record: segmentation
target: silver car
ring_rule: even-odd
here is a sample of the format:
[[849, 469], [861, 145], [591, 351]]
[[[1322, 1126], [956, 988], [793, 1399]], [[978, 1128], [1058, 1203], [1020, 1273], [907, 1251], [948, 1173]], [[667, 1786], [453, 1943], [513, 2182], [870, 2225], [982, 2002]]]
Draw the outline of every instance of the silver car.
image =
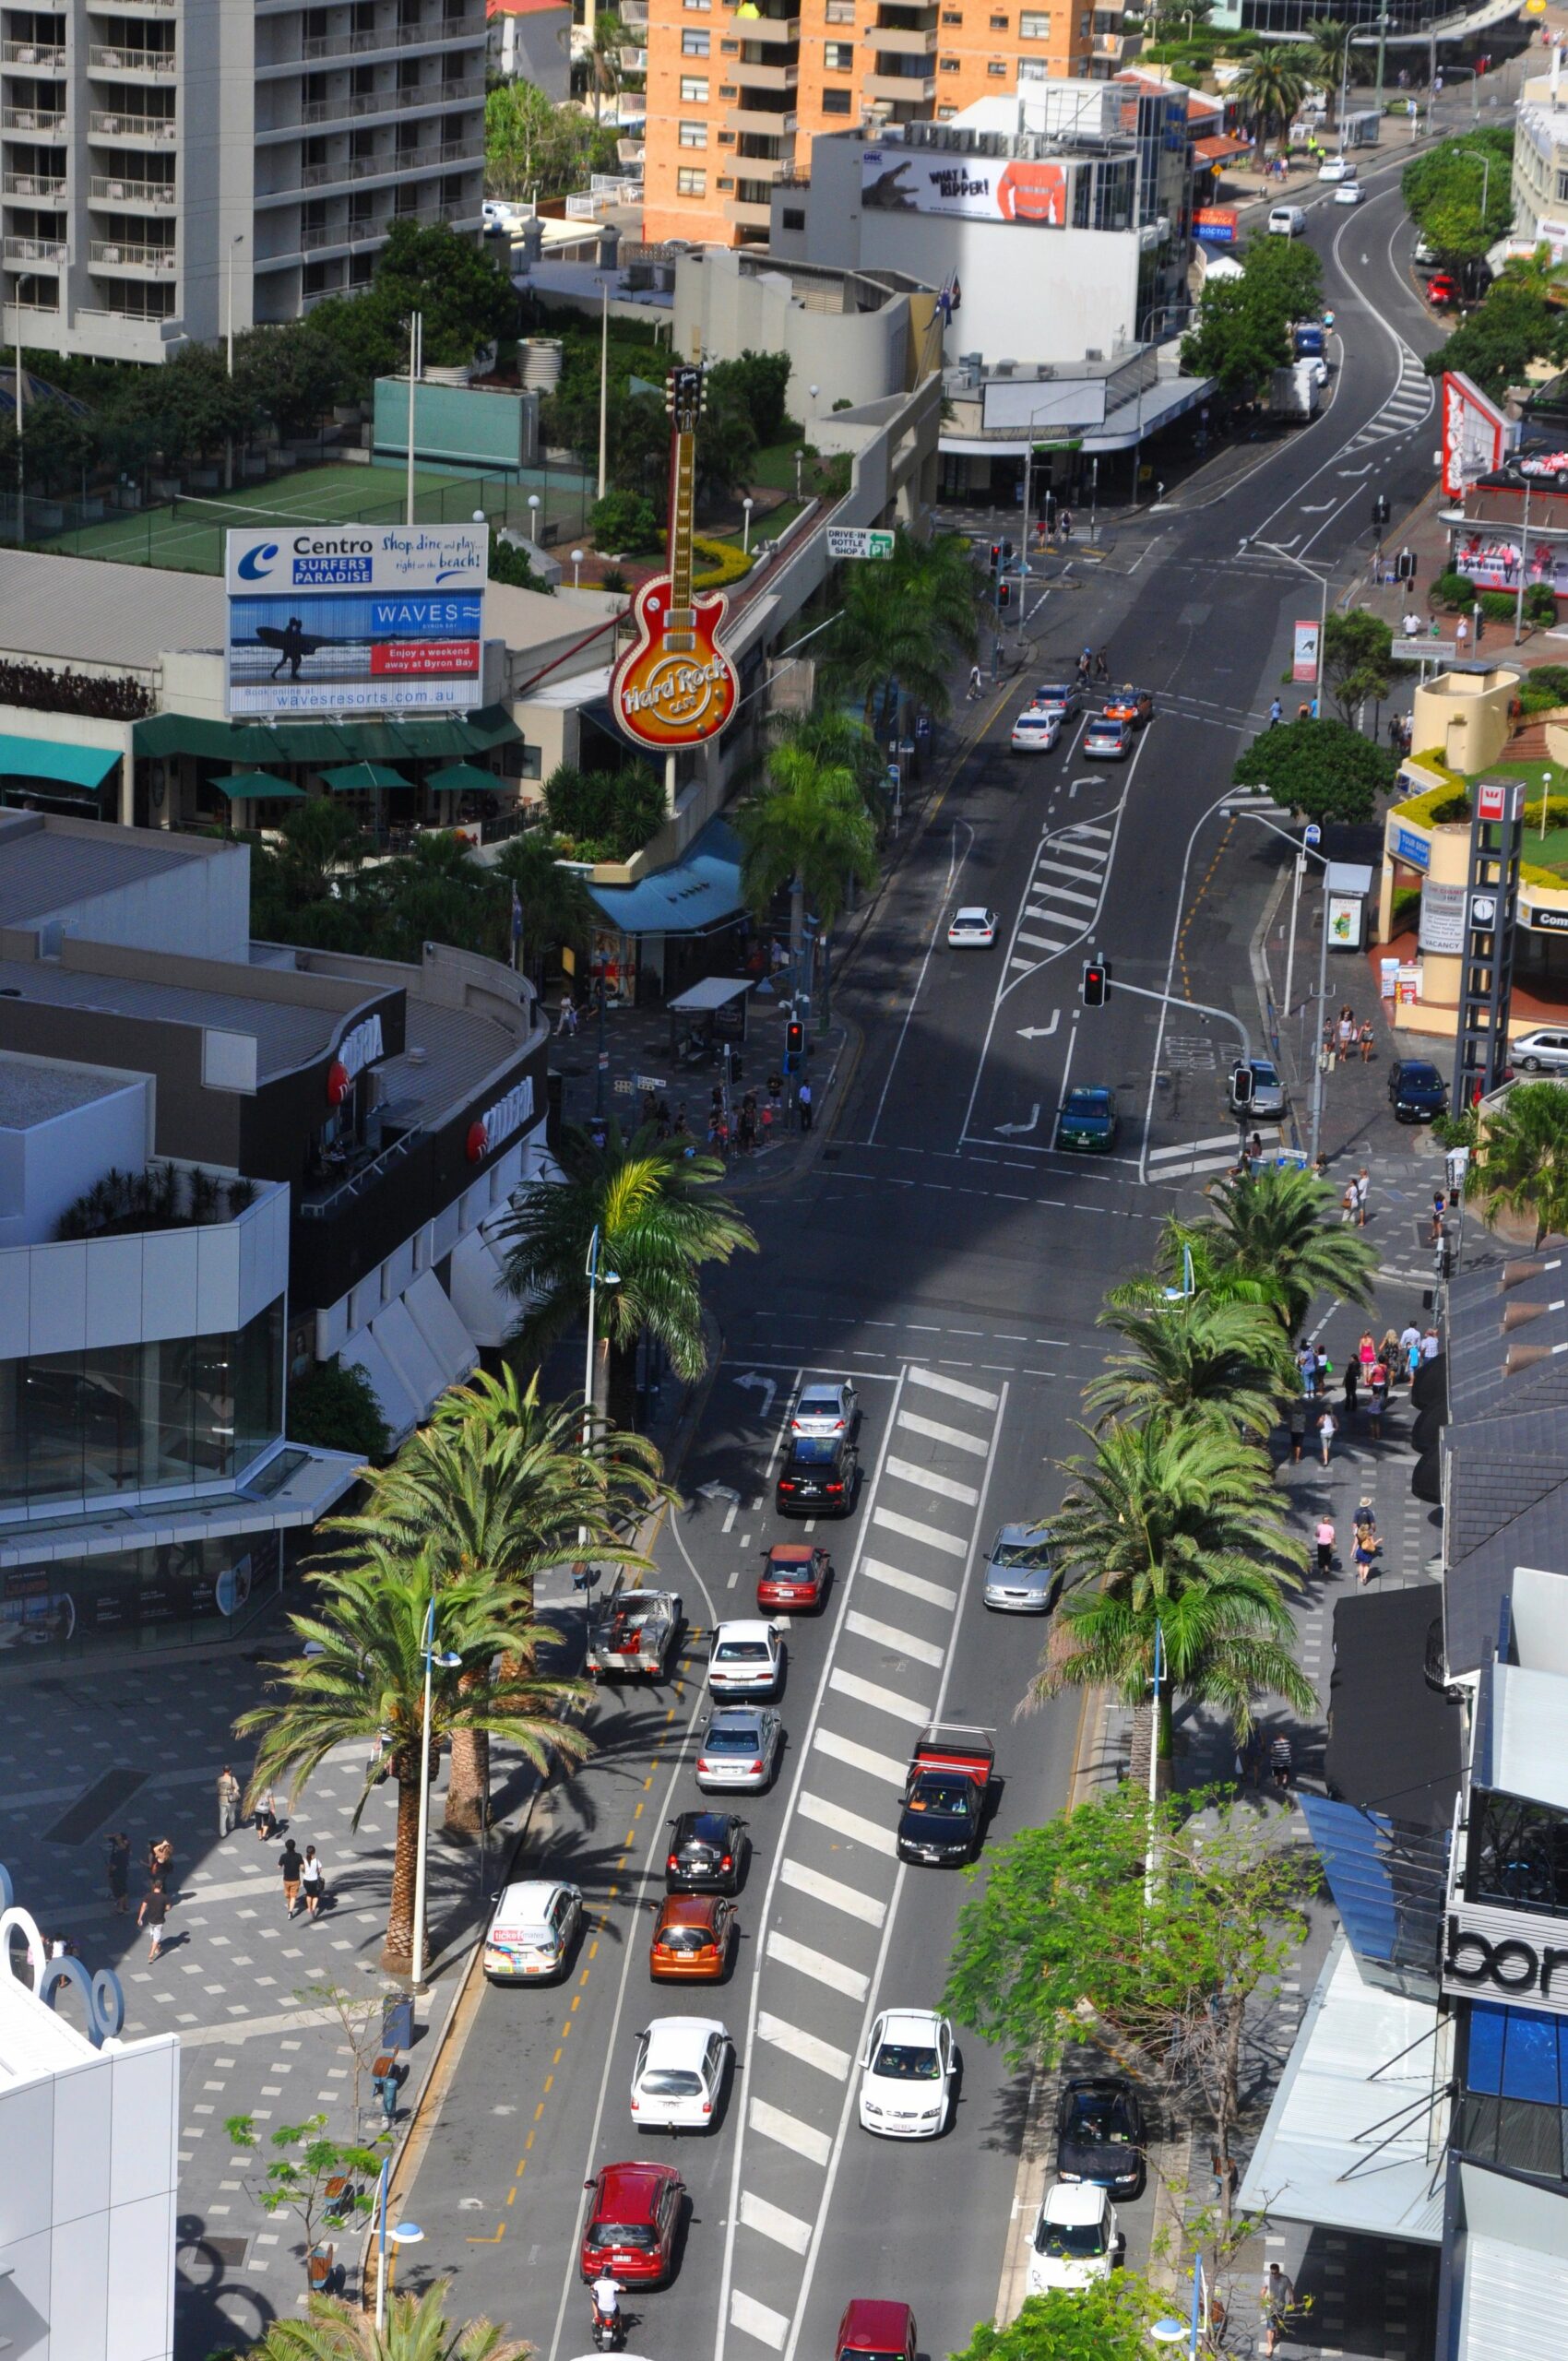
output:
[[1233, 1068], [1227, 1086], [1231, 1112], [1241, 1117], [1271, 1120], [1283, 1118], [1288, 1110], [1287, 1094], [1277, 1067], [1268, 1060], [1253, 1059], [1246, 1062], [1252, 1073], [1251, 1098], [1243, 1102], [1238, 1095], [1235, 1076], [1240, 1068]]
[[704, 1791], [727, 1790], [761, 1791], [769, 1786], [775, 1774], [782, 1736], [781, 1715], [775, 1709], [757, 1707], [725, 1707], [712, 1714], [700, 1745], [695, 1772], [697, 1786]]
[[988, 1608], [1015, 1613], [1044, 1614], [1050, 1610], [1054, 1576], [1049, 1530], [1042, 1525], [1007, 1524], [998, 1529], [984, 1569], [983, 1603]]
[[1543, 1071], [1558, 1074], [1568, 1069], [1568, 1031], [1555, 1026], [1533, 1030], [1515, 1038], [1507, 1051], [1510, 1062], [1523, 1073], [1533, 1074]]

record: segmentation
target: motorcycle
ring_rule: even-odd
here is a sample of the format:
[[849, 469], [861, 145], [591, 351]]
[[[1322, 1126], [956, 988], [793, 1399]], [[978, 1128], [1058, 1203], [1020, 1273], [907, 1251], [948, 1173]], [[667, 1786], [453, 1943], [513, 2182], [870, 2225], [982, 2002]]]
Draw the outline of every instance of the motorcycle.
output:
[[590, 2295], [592, 2316], [592, 2340], [595, 2350], [601, 2353], [617, 2352], [624, 2346], [625, 2332], [624, 2317], [618, 2304], [607, 2310], [601, 2308], [597, 2298]]

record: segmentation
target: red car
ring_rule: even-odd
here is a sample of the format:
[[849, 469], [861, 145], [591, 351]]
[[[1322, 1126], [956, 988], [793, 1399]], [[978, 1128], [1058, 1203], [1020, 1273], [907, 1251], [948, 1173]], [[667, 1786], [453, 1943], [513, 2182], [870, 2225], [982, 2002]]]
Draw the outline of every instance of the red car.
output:
[[593, 2197], [580, 2250], [580, 2272], [587, 2284], [608, 2272], [627, 2284], [653, 2287], [664, 2285], [671, 2274], [683, 2185], [672, 2165], [634, 2162], [609, 2165], [584, 2185]]
[[756, 1601], [759, 1613], [775, 1608], [820, 1609], [825, 1604], [832, 1570], [827, 1549], [808, 1544], [775, 1544], [764, 1552], [762, 1572], [758, 1579]]
[[1429, 279], [1427, 286], [1427, 300], [1435, 308], [1455, 308], [1460, 305], [1462, 299], [1460, 288], [1452, 276], [1440, 271]]
[[916, 2361], [918, 2343], [916, 2324], [910, 2307], [904, 2303], [880, 2299], [854, 2299], [848, 2305], [839, 2325], [837, 2341], [837, 2361]]

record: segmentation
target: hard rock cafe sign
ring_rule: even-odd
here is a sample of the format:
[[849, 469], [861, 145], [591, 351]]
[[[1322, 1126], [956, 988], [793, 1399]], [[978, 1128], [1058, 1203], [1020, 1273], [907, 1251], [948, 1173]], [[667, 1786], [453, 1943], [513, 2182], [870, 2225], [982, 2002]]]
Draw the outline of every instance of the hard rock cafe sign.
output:
[[729, 600], [721, 591], [695, 596], [692, 587], [695, 436], [702, 403], [702, 369], [695, 363], [677, 366], [670, 375], [672, 432], [669, 572], [644, 583], [633, 604], [637, 637], [615, 667], [611, 687], [612, 711], [624, 734], [650, 751], [671, 752], [704, 742], [719, 734], [732, 718], [739, 698], [739, 678], [720, 639]]

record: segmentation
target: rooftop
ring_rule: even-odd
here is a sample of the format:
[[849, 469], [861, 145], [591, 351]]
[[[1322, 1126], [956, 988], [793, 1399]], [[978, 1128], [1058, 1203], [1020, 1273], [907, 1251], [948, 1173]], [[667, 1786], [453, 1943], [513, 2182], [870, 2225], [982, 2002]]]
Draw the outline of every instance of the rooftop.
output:
[[19, 1977], [8, 1973], [0, 1979], [0, 2093], [51, 2080], [54, 2075], [81, 2067], [96, 2055], [92, 2044], [65, 2016], [38, 1999]]
[[[0, 928], [31, 925], [80, 903], [177, 870], [190, 861], [209, 859], [213, 848], [202, 841], [18, 812], [0, 811]], [[0, 606], [4, 603], [7, 570], [0, 570]], [[143, 569], [118, 569], [140, 576]]]
[[72, 1066], [68, 1067], [0, 1052], [0, 1131], [26, 1131], [101, 1098], [112, 1096], [126, 1087], [125, 1074]]
[[1463, 1736], [1457, 1703], [1425, 1680], [1425, 1650], [1431, 1627], [1442, 1619], [1443, 1598], [1437, 1584], [1420, 1583], [1403, 1589], [1343, 1597], [1336, 1607], [1333, 1624], [1335, 1665], [1331, 1679], [1325, 1781], [1331, 1797], [1408, 1824], [1437, 1830], [1449, 1827], [1460, 1783]]
[[[121, 973], [106, 973], [53, 961], [0, 960], [0, 993], [56, 1006], [101, 1011], [119, 1018], [139, 1018], [159, 1024], [192, 1026], [254, 1038], [256, 1043], [256, 1077], [259, 1083], [295, 1070], [326, 1054], [344, 1022], [344, 1012], [339, 1004], [300, 1004], [227, 991], [203, 984], [160, 981]], [[254, 971], [235, 967], [236, 984], [243, 984]], [[398, 979], [393, 970], [386, 990]]]
[[1484, 1724], [1487, 1740], [1483, 1754], [1473, 1763], [1473, 1776], [1484, 1786], [1500, 1793], [1568, 1810], [1568, 1752], [1562, 1738], [1568, 1724], [1568, 1684], [1560, 1674], [1500, 1663], [1491, 1666], [1491, 1712]]
[[181, 572], [11, 550], [0, 573], [0, 652], [89, 665], [98, 670], [153, 670], [163, 652], [173, 649], [221, 647], [225, 625], [224, 590], [220, 580]]

